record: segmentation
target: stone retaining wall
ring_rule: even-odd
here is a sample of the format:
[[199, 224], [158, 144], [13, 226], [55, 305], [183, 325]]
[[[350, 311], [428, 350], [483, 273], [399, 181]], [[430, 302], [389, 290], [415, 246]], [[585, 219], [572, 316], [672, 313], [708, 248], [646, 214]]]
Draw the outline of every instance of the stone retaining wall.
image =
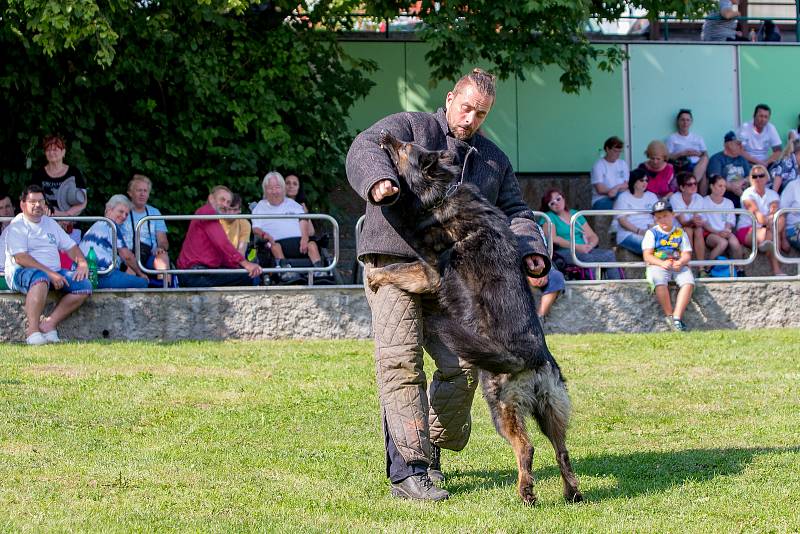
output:
[[[190, 290], [99, 291], [58, 329], [64, 340], [112, 339], [117, 340], [257, 339], [311, 339], [370, 338], [370, 316], [362, 288], [357, 286], [302, 288], [304, 287], [211, 290], [205, 292]], [[800, 279], [783, 281], [744, 281], [733, 283], [699, 283], [685, 318], [690, 329], [712, 329], [800, 327]], [[545, 323], [545, 331], [563, 333], [606, 332], [647, 332], [668, 330], [658, 305], [643, 281], [601, 284], [571, 284], [557, 302]], [[23, 295], [0, 291], [0, 340], [18, 342], [24, 341]], [[50, 307], [56, 300], [52, 294]]]

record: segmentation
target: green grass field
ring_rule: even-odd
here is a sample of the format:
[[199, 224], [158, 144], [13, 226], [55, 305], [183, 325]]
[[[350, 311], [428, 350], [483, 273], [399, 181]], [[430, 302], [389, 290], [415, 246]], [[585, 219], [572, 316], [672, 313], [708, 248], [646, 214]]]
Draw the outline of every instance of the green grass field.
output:
[[571, 456], [587, 502], [568, 506], [561, 499], [561, 484], [551, 447], [537, 431], [534, 435], [538, 506], [523, 508], [515, 492], [515, 465], [510, 447], [494, 432], [483, 400], [476, 399], [472, 441], [462, 453], [443, 453], [451, 500], [436, 505], [392, 499], [383, 472], [383, 455], [370, 342], [87, 343], [35, 348], [7, 344], [0, 347], [0, 531], [233, 531], [374, 532], [799, 532], [800, 512], [794, 500], [800, 497], [800, 330], [767, 330], [754, 332], [695, 332], [688, 334], [550, 336], [549, 343], [568, 379], [574, 410], [569, 440]]

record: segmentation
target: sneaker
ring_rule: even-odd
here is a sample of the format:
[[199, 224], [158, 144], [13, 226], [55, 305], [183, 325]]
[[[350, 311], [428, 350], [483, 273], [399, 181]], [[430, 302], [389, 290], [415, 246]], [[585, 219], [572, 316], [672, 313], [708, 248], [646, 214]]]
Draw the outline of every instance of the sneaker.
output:
[[745, 270], [741, 269], [737, 269], [739, 270], [736, 270], [736, 277], [745, 277], [747, 276]]
[[43, 345], [47, 343], [47, 341], [45, 337], [42, 333], [37, 331], [32, 334], [26, 338], [26, 344], [31, 345]]
[[55, 329], [53, 330], [42, 334], [45, 339], [47, 343], [57, 343], [61, 342], [61, 341], [56, 330]]
[[675, 331], [682, 332], [686, 332], [687, 328], [685, 324], [681, 319], [675, 318], [673, 316], [672, 321], [672, 326]]
[[422, 473], [410, 476], [402, 481], [392, 484], [391, 495], [395, 497], [416, 500], [432, 501], [436, 502], [445, 500], [449, 498], [449, 493], [442, 489], [436, 487], [431, 480], [427, 473]]
[[773, 247], [773, 242], [770, 240], [766, 240], [759, 245], [758, 244], [758, 249], [760, 252], [765, 253], [771, 251]]
[[437, 486], [445, 481], [445, 477], [441, 469], [441, 448], [433, 444], [432, 445], [431, 462], [427, 471], [429, 477], [433, 483], [437, 485]]

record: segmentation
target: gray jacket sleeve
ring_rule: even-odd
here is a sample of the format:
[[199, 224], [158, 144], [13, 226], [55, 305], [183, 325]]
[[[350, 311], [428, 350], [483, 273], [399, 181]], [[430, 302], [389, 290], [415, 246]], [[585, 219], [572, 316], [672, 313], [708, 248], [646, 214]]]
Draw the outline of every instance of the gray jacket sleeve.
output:
[[[369, 193], [374, 185], [381, 180], [390, 180], [394, 185], [400, 187], [397, 173], [388, 155], [380, 146], [380, 132], [385, 129], [400, 140], [413, 141], [413, 131], [406, 113], [398, 113], [387, 117], [379, 121], [356, 136], [348, 152], [346, 160], [346, 171], [349, 182], [353, 190], [369, 203], [376, 204], [372, 199]], [[382, 205], [391, 204], [397, 200], [397, 194], [378, 203]]]
[[545, 238], [541, 228], [537, 223], [533, 212], [523, 200], [517, 179], [510, 165], [509, 165], [503, 178], [498, 197], [497, 206], [508, 216], [512, 232], [517, 236], [518, 246], [521, 256], [536, 255], [541, 257], [545, 263], [545, 269], [538, 277], [544, 276], [550, 271], [551, 263]]

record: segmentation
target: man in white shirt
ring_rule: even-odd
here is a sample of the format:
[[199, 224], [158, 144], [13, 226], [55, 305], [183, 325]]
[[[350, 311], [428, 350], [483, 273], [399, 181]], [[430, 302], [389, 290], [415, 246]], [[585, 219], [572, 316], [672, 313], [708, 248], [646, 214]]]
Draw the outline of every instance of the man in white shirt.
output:
[[742, 155], [750, 164], [759, 164], [767, 167], [780, 158], [782, 149], [781, 139], [774, 125], [769, 122], [771, 115], [771, 108], [765, 104], [758, 104], [755, 108], [752, 122], [745, 123], [741, 126], [737, 137], [742, 141], [744, 151]]
[[[25, 311], [27, 319], [26, 342], [32, 345], [59, 342], [56, 328], [59, 323], [80, 307], [92, 292], [92, 286], [88, 279], [88, 265], [78, 246], [53, 219], [45, 216], [46, 203], [42, 187], [30, 184], [23, 192], [20, 198], [21, 213], [13, 219], [6, 232], [5, 259], [5, 279], [11, 289], [26, 294]], [[50, 286], [65, 294], [45, 321], [39, 321], [44, 309], [48, 291]], [[77, 265], [76, 271], [68, 271], [61, 268], [59, 250], [64, 250]]]

